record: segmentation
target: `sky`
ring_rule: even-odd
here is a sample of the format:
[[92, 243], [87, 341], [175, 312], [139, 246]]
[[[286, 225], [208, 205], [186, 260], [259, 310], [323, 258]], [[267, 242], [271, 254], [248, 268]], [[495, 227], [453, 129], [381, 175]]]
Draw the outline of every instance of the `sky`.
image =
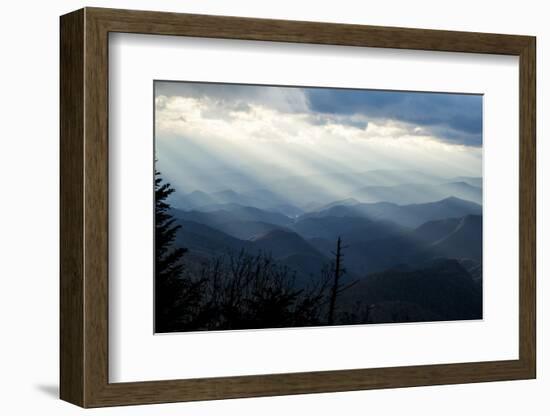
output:
[[286, 177], [316, 175], [329, 172], [359, 172], [382, 169], [402, 171], [417, 170], [444, 177], [465, 176], [482, 176], [482, 95], [366, 90], [326, 88], [264, 86], [251, 85], [155, 81], [155, 147], [157, 167], [172, 184], [186, 192], [198, 189], [209, 192], [231, 188], [236, 189], [259, 188], [274, 180]]

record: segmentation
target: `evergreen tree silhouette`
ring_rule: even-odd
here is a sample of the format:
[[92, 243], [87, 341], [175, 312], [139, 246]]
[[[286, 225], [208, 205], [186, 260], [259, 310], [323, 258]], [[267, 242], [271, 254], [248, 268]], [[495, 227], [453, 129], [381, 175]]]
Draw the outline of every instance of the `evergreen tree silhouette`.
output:
[[341, 238], [338, 239], [333, 268], [322, 275], [314, 284], [298, 288], [295, 283], [295, 272], [274, 260], [270, 255], [266, 253], [231, 252], [221, 257], [206, 260], [199, 266], [190, 259], [188, 265], [186, 259], [187, 249], [175, 244], [177, 235], [182, 227], [172, 213], [168, 199], [176, 190], [168, 183], [163, 181], [160, 172], [155, 171], [155, 332], [176, 332], [194, 330], [212, 330], [307, 326], [324, 324], [327, 300], [329, 304], [328, 324], [336, 323], [337, 296], [352, 285], [341, 285], [344, 272]]
[[164, 184], [159, 171], [155, 171], [155, 332], [170, 332], [183, 330], [187, 327], [192, 325], [194, 308], [200, 303], [200, 282], [195, 282], [184, 276], [184, 267], [183, 258], [188, 249], [173, 246], [178, 231], [181, 227], [169, 212], [170, 208], [167, 198], [175, 191], [168, 182]]

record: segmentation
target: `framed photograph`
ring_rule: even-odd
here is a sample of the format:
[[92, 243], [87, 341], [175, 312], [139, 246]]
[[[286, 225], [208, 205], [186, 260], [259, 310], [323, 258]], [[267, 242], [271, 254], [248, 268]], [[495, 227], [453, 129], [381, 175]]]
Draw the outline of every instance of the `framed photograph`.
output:
[[84, 8], [61, 17], [61, 399], [85, 407], [92, 407], [526, 379], [536, 377], [535, 290], [535, 112], [535, 37], [91, 8]]

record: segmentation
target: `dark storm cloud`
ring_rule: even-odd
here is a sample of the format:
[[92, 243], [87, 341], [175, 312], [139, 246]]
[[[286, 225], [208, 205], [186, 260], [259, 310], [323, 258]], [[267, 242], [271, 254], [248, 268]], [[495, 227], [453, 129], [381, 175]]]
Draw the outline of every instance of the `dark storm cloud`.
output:
[[208, 118], [229, 118], [229, 111], [248, 112], [251, 105], [262, 105], [282, 113], [305, 114], [312, 125], [339, 124], [365, 129], [370, 121], [396, 121], [409, 124], [411, 134], [429, 134], [445, 142], [477, 147], [482, 145], [482, 95], [389, 91], [325, 88], [313, 88], [262, 86], [238, 84], [156, 81], [155, 86], [155, 95], [190, 97], [209, 100], [209, 110], [203, 115]]
[[482, 135], [482, 96], [478, 95], [385, 91], [328, 89], [311, 88], [304, 89], [311, 111], [326, 114], [352, 115], [359, 114], [371, 118], [396, 120], [416, 125], [428, 131], [449, 142], [473, 146], [480, 146]]

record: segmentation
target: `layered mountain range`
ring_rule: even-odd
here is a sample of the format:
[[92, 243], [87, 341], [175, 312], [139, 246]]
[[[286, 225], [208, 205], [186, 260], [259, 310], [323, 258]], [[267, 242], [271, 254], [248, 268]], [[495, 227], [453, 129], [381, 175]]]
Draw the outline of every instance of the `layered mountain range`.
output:
[[199, 190], [173, 195], [171, 212], [181, 226], [175, 244], [189, 249], [189, 257], [197, 263], [235, 252], [266, 253], [296, 273], [296, 285], [305, 285], [319, 277], [324, 269], [333, 262], [336, 241], [340, 238], [343, 243], [343, 260], [347, 279], [356, 283], [342, 298], [351, 323], [364, 321], [360, 314], [368, 313], [371, 322], [383, 322], [462, 319], [481, 318], [482, 211], [482, 196], [481, 179], [470, 177], [440, 178], [417, 172], [397, 175], [387, 171], [371, 171], [361, 175], [333, 175], [329, 178], [308, 178], [310, 183], [347, 183], [336, 192], [332, 186], [305, 186], [305, 179], [297, 177], [273, 183], [267, 188], [238, 191], [230, 189], [208, 193]]

